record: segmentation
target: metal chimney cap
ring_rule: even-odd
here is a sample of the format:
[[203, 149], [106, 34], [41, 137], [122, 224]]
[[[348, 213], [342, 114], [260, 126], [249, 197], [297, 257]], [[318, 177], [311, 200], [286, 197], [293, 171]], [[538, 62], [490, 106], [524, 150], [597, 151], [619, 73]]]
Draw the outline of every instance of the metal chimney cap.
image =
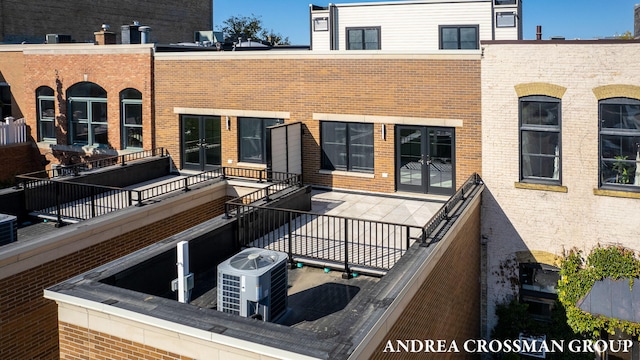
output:
[[110, 29], [110, 25], [109, 25], [105, 23], [104, 22], [101, 26], [102, 30], [105, 31], [109, 31]]

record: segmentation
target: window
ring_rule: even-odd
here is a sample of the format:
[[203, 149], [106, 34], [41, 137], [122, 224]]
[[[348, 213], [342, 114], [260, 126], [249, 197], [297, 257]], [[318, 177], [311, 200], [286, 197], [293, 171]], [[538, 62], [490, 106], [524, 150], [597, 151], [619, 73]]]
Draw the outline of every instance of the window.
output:
[[70, 118], [70, 140], [72, 144], [81, 145], [97, 145], [108, 146], [107, 105], [107, 93], [102, 87], [90, 82], [82, 82], [72, 86], [68, 91], [68, 98]]
[[640, 100], [625, 98], [612, 98], [600, 101], [599, 105], [600, 127], [599, 141], [600, 153], [600, 185], [613, 187], [619, 189], [640, 190]]
[[551, 312], [557, 297], [557, 284], [560, 278], [559, 273], [560, 269], [554, 266], [538, 263], [519, 263], [520, 297], [520, 302], [529, 304], [528, 311], [534, 319], [543, 320], [547, 320], [551, 319]]
[[560, 103], [560, 99], [544, 96], [528, 96], [520, 99], [520, 179], [524, 181], [543, 182], [555, 184], [560, 184], [561, 158]]
[[496, 27], [500, 28], [509, 27], [516, 27], [516, 14], [513, 12], [500, 12], [496, 13]]
[[372, 173], [374, 169], [373, 142], [373, 124], [334, 122], [322, 122], [321, 126], [322, 168], [329, 170], [339, 170]]
[[10, 87], [6, 82], [0, 82], [0, 120], [3, 121], [7, 117], [12, 116], [12, 108], [11, 110], [12, 99]]
[[122, 148], [143, 148], [142, 114], [142, 96], [141, 92], [135, 89], [124, 89], [120, 95], [121, 100], [122, 122]]
[[380, 40], [380, 27], [369, 27], [365, 28], [346, 28], [347, 38], [346, 42], [347, 44], [347, 50], [377, 50], [381, 49]]
[[474, 25], [470, 26], [440, 26], [440, 49], [479, 49], [478, 33], [479, 25]]
[[55, 120], [54, 90], [48, 86], [38, 87], [36, 91], [38, 112], [38, 141], [56, 140]]
[[495, 0], [495, 5], [516, 5], [517, 1], [518, 0]]
[[238, 118], [239, 146], [239, 161], [246, 162], [266, 164], [267, 160], [267, 139], [267, 127], [283, 123], [283, 119], [259, 118]]

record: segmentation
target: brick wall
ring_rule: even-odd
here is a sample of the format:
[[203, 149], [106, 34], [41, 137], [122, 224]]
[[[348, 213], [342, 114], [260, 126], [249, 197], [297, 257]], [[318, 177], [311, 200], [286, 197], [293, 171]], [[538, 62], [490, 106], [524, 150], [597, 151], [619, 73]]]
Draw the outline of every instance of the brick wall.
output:
[[177, 233], [223, 213], [224, 203], [229, 197], [224, 197], [171, 215], [171, 221], [161, 220], [114, 237], [103, 242], [31, 268], [11, 276], [0, 279], [0, 359], [33, 359], [58, 358], [58, 349], [57, 307], [54, 301], [43, 299], [43, 289], [74, 276], [154, 243], [164, 238]]
[[[464, 352], [463, 345], [466, 340], [480, 338], [480, 226], [480, 207], [477, 203], [465, 223], [455, 225], [463, 230], [459, 231], [424, 282], [420, 286], [417, 292], [375, 351], [371, 359], [408, 359], [417, 358], [458, 359], [472, 359], [474, 355]], [[460, 349], [460, 353], [401, 353], [383, 352], [388, 340], [395, 346], [397, 340], [447, 340], [447, 347], [454, 341]]]
[[122, 49], [106, 46], [91, 46], [78, 50], [72, 48], [56, 51], [52, 54], [47, 51], [36, 51], [25, 56], [25, 65], [29, 70], [24, 77], [24, 99], [23, 112], [31, 131], [31, 136], [37, 140], [37, 113], [35, 97], [39, 86], [48, 86], [55, 91], [57, 143], [63, 145], [68, 143], [68, 126], [67, 91], [71, 86], [84, 81], [92, 82], [102, 87], [107, 93], [108, 137], [109, 145], [115, 149], [121, 149], [121, 113], [120, 92], [130, 87], [142, 92], [143, 110], [143, 140], [145, 150], [154, 147], [153, 140], [152, 101], [153, 85], [151, 49], [147, 46], [135, 46]]
[[24, 143], [0, 146], [0, 176], [0, 185], [12, 185], [15, 181], [15, 175], [23, 174], [44, 169], [39, 153], [32, 142], [27, 143]]
[[83, 358], [121, 360], [127, 359], [168, 360], [190, 360], [191, 358], [168, 352], [149, 346], [100, 332], [66, 323], [60, 322], [58, 325], [59, 331], [60, 355], [60, 359], [76, 359]]
[[[515, 294], [511, 286], [501, 286], [505, 279], [500, 268], [507, 261], [514, 260], [518, 252], [548, 252], [547, 259], [562, 255], [564, 251], [575, 247], [588, 253], [597, 244], [616, 244], [640, 251], [640, 218], [633, 216], [640, 208], [640, 199], [637, 192], [623, 193], [630, 198], [597, 195], [599, 184], [599, 113], [598, 100], [600, 96], [621, 96], [640, 99], [640, 69], [629, 65], [630, 60], [640, 57], [640, 45], [636, 42], [578, 42], [560, 43], [538, 42], [515, 44], [484, 44], [484, 57], [482, 63], [482, 104], [483, 179], [487, 188], [483, 196], [483, 237], [487, 239], [488, 267], [488, 332], [495, 323], [495, 303], [504, 301]], [[561, 100], [561, 187], [520, 188], [519, 179], [519, 95], [532, 94], [558, 96]]]
[[[24, 61], [24, 57], [21, 49], [11, 47], [8, 45], [2, 45], [6, 50], [0, 52], [0, 81], [9, 84], [12, 96], [12, 116], [17, 119], [22, 118], [23, 117], [22, 108], [25, 104], [24, 91], [24, 78], [25, 72]], [[5, 114], [2, 116], [5, 117], [9, 115]]]
[[[463, 120], [463, 126], [456, 128], [456, 182], [461, 185], [472, 173], [481, 171], [480, 118], [480, 60], [475, 58], [463, 59], [441, 59], [430, 57], [400, 57], [395, 58], [341, 55], [318, 57], [290, 53], [286, 55], [274, 52], [252, 56], [223, 53], [199, 55], [197, 60], [190, 60], [188, 56], [155, 59], [156, 109], [157, 133], [157, 145], [167, 147], [179, 164], [180, 149], [179, 144], [180, 134], [179, 115], [174, 112], [175, 107], [202, 109], [224, 109], [238, 111], [288, 112], [290, 117], [287, 122], [302, 121], [304, 125], [303, 146], [303, 170], [305, 182], [336, 187], [390, 192], [395, 190], [394, 168], [395, 164], [394, 123], [387, 123], [387, 140], [382, 140], [380, 123], [375, 124], [374, 178], [318, 174], [321, 159], [319, 121], [313, 119], [313, 113]], [[229, 159], [237, 161], [237, 138], [235, 117], [231, 117], [232, 127], [228, 132], [222, 120], [222, 132], [223, 164]], [[415, 119], [413, 125], [423, 125]]]
[[96, 3], [61, 0], [54, 3], [44, 0], [25, 1], [11, 0], [2, 0], [3, 9], [0, 20], [3, 25], [0, 34], [0, 41], [20, 43], [25, 40], [34, 43], [42, 43], [45, 39], [45, 35], [49, 33], [71, 35], [76, 42], [93, 42], [94, 37], [93, 33], [100, 30], [103, 23], [109, 24], [112, 31], [117, 33], [118, 42], [120, 40], [120, 25], [132, 24], [134, 20], [152, 27], [151, 41], [163, 43], [193, 41], [193, 32], [199, 30], [210, 30], [212, 26], [212, 1], [185, 0], [180, 2], [170, 1], [140, 1], [122, 0], [104, 1]]

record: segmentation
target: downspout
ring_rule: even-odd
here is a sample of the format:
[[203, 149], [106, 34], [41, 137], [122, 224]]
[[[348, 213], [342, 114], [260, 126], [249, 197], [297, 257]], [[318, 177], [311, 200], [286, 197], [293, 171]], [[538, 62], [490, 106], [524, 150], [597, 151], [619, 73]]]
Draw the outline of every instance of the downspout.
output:
[[310, 50], [313, 50], [313, 13], [312, 15], [313, 4], [309, 4], [309, 37], [310, 35], [309, 42]]
[[330, 35], [329, 33], [330, 39], [330, 50], [337, 50], [336, 47], [336, 43], [335, 36], [337, 36], [336, 31], [335, 18], [336, 6], [330, 2], [329, 7], [329, 25]]
[[[492, 1], [491, 2], [491, 15], [492, 21], [491, 19], [492, 29], [492, 33], [491, 40], [495, 40], [495, 32], [496, 26], [495, 22], [496, 20], [496, 16], [494, 4], [496, 2]], [[480, 40], [480, 36], [478, 33], [478, 37]]]

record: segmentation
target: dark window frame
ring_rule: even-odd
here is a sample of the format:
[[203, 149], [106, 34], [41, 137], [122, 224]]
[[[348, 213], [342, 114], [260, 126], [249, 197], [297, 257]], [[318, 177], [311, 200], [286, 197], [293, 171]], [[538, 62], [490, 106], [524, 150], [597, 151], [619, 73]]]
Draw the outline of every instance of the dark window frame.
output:
[[[144, 148], [143, 125], [142, 93], [138, 90], [134, 88], [128, 88], [120, 91], [121, 113], [121, 134], [122, 140], [121, 149], [140, 149]], [[140, 107], [140, 124], [127, 122], [128, 109], [131, 105]], [[134, 138], [131, 140], [129, 135], [129, 131], [139, 132], [140, 140]], [[129, 146], [130, 141], [139, 141], [139, 146], [133, 145]]]
[[[320, 121], [321, 165], [321, 169], [332, 171], [344, 171], [371, 174], [375, 172], [375, 159], [374, 155], [375, 145], [375, 128], [373, 123], [350, 122], [330, 121]], [[325, 150], [328, 149], [327, 136], [325, 132], [324, 124], [345, 125], [345, 133], [344, 144], [333, 144], [344, 146], [344, 154], [345, 164], [337, 163], [336, 159], [332, 160]], [[352, 143], [352, 132], [355, 131], [350, 125], [357, 125], [371, 127], [370, 131], [371, 133], [370, 145], [366, 144]], [[368, 157], [370, 163], [362, 166], [356, 166], [357, 161], [353, 161], [353, 157], [358, 155]], [[359, 147], [366, 149], [371, 149], [370, 154], [356, 154], [353, 150]]]
[[4, 121], [5, 118], [12, 116], [12, 106], [13, 98], [11, 90], [11, 86], [5, 82], [0, 82], [0, 121]]
[[[439, 25], [439, 32], [438, 30], [439, 38], [439, 50], [478, 50], [480, 41], [479, 29], [479, 25]], [[462, 45], [460, 29], [475, 29], [475, 48], [463, 48]], [[445, 48], [444, 46], [445, 40], [444, 42], [443, 29], [457, 29], [457, 48]]]
[[[369, 26], [367, 27], [348, 27], [345, 29], [346, 47], [347, 50], [381, 50], [381, 26]], [[377, 34], [377, 48], [371, 49], [366, 48], [365, 33], [366, 30], [376, 30]], [[362, 31], [362, 48], [352, 48], [350, 40], [350, 31]]]
[[[36, 91], [36, 102], [38, 114], [37, 117], [37, 135], [38, 141], [56, 141], [55, 120], [55, 100], [54, 91], [51, 87], [45, 86], [40, 86]], [[53, 102], [53, 109], [43, 109], [43, 102]], [[47, 124], [53, 129], [53, 133], [49, 133], [44, 129]], [[54, 113], [49, 114], [48, 110], [52, 110]]]
[[[632, 116], [639, 118], [635, 120], [636, 126], [640, 126], [640, 100], [631, 98], [621, 97], [601, 99], [598, 104], [598, 117], [599, 121], [598, 136], [598, 164], [599, 187], [603, 189], [634, 192], [640, 192], [640, 179], [637, 180], [638, 185], [634, 185], [635, 179], [635, 174], [638, 166], [636, 161], [637, 157], [640, 152], [640, 127], [621, 127], [604, 126], [606, 122], [611, 120], [604, 119], [604, 107], [619, 107], [620, 113], [619, 124], [622, 125], [630, 120], [623, 117], [623, 107], [629, 107], [639, 112]], [[618, 143], [619, 155], [609, 156], [615, 151], [609, 150], [605, 150], [605, 144], [609, 144], [616, 145], [610, 140], [618, 138]], [[605, 173], [607, 163], [611, 166], [610, 173], [619, 172], [613, 177]], [[629, 154], [624, 159], [623, 156], [625, 141], [629, 143], [628, 150]]]
[[[284, 119], [276, 118], [243, 117], [242, 117], [237, 117], [238, 135], [238, 162], [254, 163], [259, 164], [267, 164], [268, 160], [268, 148], [267, 150], [268, 140], [267, 138], [268, 134], [267, 128], [271, 126], [282, 124], [284, 123]], [[243, 143], [249, 140], [259, 141], [261, 150], [260, 159], [253, 159], [247, 156], [247, 152], [243, 144]], [[250, 138], [246, 136], [242, 136], [245, 128], [242, 123], [247, 121], [259, 121], [261, 130], [261, 134], [253, 134], [254, 136]]]
[[[553, 97], [541, 95], [533, 95], [519, 98], [519, 176], [520, 182], [527, 182], [554, 185], [562, 185], [562, 111], [561, 107], [562, 103], [561, 99]], [[557, 124], [545, 125], [547, 124], [528, 124], [523, 122], [523, 108], [524, 104], [557, 104]], [[546, 134], [557, 134], [557, 154], [550, 155], [542, 152], [535, 153], [525, 152], [523, 138], [525, 133]], [[530, 157], [537, 157], [542, 159], [553, 157], [554, 160], [552, 172], [552, 177], [527, 175], [523, 169], [525, 162], [525, 156]], [[553, 177], [557, 170], [557, 178]], [[557, 158], [557, 164], [554, 162]]]
[[[496, 12], [496, 16], [495, 20], [496, 28], [512, 28], [517, 26], [517, 21], [518, 15], [513, 11], [509, 11], [505, 12]], [[512, 16], [513, 18], [513, 23], [509, 22], [509, 24], [505, 25], [501, 23], [499, 19], [504, 16]]]
[[[108, 132], [108, 112], [107, 91], [98, 84], [91, 82], [79, 82], [70, 87], [67, 91], [69, 132], [69, 137], [71, 145], [80, 145], [104, 147], [110, 147]], [[86, 141], [78, 141], [76, 125], [85, 125], [87, 129], [87, 137]], [[76, 105], [84, 104], [84, 110], [83, 117], [76, 116], [73, 110]], [[98, 128], [101, 128], [101, 133], [105, 141], [101, 143], [96, 136]], [[105, 112], [96, 115], [96, 110]]]
[[519, 0], [494, 0], [494, 5], [497, 6], [512, 6], [517, 5], [517, 1]]

